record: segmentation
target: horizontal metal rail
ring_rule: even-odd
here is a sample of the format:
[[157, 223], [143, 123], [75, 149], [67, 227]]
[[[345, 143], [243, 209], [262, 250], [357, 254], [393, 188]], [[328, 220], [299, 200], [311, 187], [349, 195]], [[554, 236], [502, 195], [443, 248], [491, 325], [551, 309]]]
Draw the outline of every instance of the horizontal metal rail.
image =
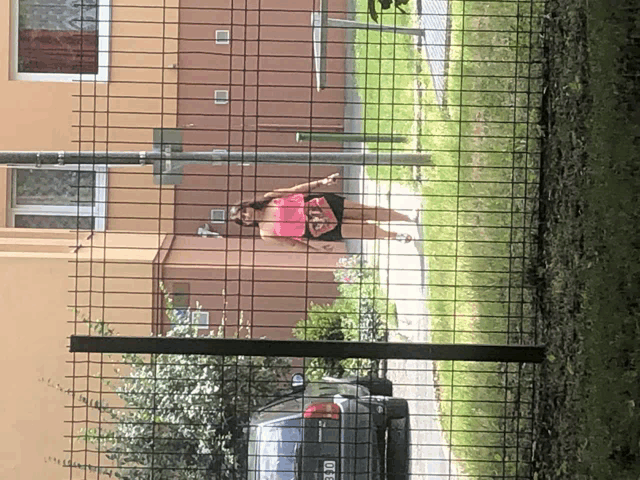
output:
[[142, 165], [155, 162], [163, 162], [165, 166], [162, 171], [169, 171], [173, 168], [192, 163], [200, 164], [251, 163], [345, 165], [431, 165], [431, 155], [427, 153], [403, 152], [398, 153], [388, 152], [381, 153], [371, 152], [255, 152], [233, 151], [169, 152], [155, 150], [139, 152], [131, 151], [88, 152], [60, 151], [23, 152], [19, 151], [0, 151], [0, 164], [19, 165], [71, 165], [75, 164], [92, 165]]
[[103, 353], [175, 354], [271, 356], [287, 357], [332, 358], [372, 358], [430, 360], [451, 360], [489, 362], [541, 363], [545, 356], [543, 346], [456, 344], [358, 342], [239, 339], [189, 338], [159, 337], [90, 336], [74, 335], [70, 338], [70, 352]]

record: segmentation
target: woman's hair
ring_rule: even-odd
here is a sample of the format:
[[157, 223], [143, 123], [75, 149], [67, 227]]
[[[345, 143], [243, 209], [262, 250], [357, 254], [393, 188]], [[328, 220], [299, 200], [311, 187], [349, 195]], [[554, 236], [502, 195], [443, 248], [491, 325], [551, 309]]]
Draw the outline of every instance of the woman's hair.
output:
[[271, 199], [267, 199], [259, 200], [254, 199], [253, 201], [247, 201], [241, 202], [235, 205], [230, 208], [228, 218], [233, 221], [237, 224], [243, 226], [252, 226], [257, 227], [259, 226], [258, 222], [254, 220], [250, 225], [245, 224], [242, 220], [240, 216], [241, 211], [246, 208], [251, 208], [255, 210], [262, 210], [270, 203]]

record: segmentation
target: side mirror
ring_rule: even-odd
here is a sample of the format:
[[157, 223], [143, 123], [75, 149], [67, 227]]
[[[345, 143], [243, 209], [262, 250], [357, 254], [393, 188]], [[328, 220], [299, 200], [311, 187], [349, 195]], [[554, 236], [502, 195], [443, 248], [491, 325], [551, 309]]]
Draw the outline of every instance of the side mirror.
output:
[[300, 389], [304, 387], [304, 377], [301, 373], [297, 373], [292, 376], [291, 383], [291, 388], [295, 390], [296, 389]]

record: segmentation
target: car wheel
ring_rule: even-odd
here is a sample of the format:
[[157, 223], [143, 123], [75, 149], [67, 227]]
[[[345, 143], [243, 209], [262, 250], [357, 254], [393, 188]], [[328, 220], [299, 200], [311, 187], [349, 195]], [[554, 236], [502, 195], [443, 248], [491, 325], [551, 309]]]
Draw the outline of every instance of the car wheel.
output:
[[387, 443], [386, 468], [387, 480], [409, 480], [410, 476], [410, 451], [411, 447], [410, 436], [410, 427], [409, 416], [402, 418], [389, 420], [388, 427]]
[[360, 385], [368, 389], [371, 395], [391, 397], [393, 393], [393, 385], [391, 381], [385, 378], [371, 377], [354, 377], [349, 379], [350, 383]]
[[400, 398], [388, 398], [385, 403], [386, 409], [386, 419], [397, 419], [408, 418], [409, 414], [409, 409], [408, 405], [407, 400]]

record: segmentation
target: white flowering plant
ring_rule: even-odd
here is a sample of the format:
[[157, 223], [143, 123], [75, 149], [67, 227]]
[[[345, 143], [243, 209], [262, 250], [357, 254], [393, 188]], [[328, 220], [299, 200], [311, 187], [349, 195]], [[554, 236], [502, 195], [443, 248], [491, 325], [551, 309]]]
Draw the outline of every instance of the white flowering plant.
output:
[[[220, 480], [237, 480], [246, 478], [246, 462], [247, 440], [244, 430], [252, 413], [271, 399], [290, 374], [290, 360], [278, 357], [224, 356], [163, 354], [153, 355], [149, 361], [137, 354], [126, 354], [117, 362], [125, 367], [117, 369], [117, 378], [111, 380], [103, 379], [105, 389], [110, 389], [125, 407], [119, 408], [102, 404], [96, 406], [103, 420], [99, 428], [85, 429], [79, 437], [106, 454], [108, 461], [100, 472], [105, 476], [127, 480], [190, 480], [213, 478]], [[173, 337], [198, 337], [198, 327], [189, 323], [190, 315], [176, 315], [170, 297], [165, 295], [167, 316], [173, 326], [166, 336]], [[113, 335], [114, 331], [105, 322], [90, 322], [92, 330], [101, 335]], [[211, 337], [220, 338], [224, 337], [224, 324], [210, 333]], [[243, 327], [241, 336], [248, 336], [248, 327]]]

